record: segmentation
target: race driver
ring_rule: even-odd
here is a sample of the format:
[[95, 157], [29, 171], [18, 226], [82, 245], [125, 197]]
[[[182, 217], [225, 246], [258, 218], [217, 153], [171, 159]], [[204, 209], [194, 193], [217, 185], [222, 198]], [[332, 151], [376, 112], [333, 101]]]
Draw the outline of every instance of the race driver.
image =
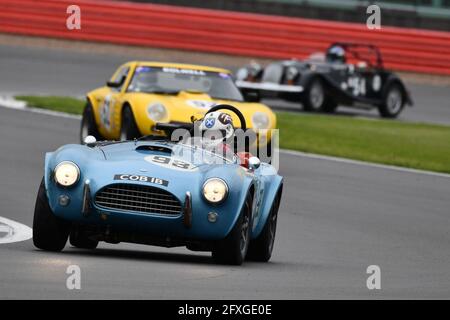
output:
[[[229, 114], [217, 111], [207, 114], [206, 116], [202, 121], [199, 127], [202, 137], [202, 142], [203, 148], [212, 152], [223, 155], [225, 157], [230, 154], [234, 154], [234, 149], [229, 145], [233, 145], [235, 130], [233, 123], [232, 118]], [[248, 167], [248, 161], [251, 156], [250, 152], [237, 152], [237, 155], [240, 159], [242, 167]]]

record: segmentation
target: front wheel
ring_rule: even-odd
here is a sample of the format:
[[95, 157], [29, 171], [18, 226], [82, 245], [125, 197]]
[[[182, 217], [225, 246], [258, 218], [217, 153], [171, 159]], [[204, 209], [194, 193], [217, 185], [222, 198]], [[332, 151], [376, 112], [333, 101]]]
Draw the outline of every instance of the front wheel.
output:
[[247, 257], [248, 260], [263, 262], [266, 262], [270, 260], [272, 253], [275, 239], [277, 222], [279, 205], [280, 204], [281, 192], [280, 192], [275, 199], [272, 205], [271, 211], [264, 227], [259, 236], [255, 239], [251, 241]]
[[91, 103], [88, 101], [83, 112], [81, 123], [80, 134], [80, 143], [83, 144], [84, 142], [86, 137], [90, 135], [95, 137], [97, 141], [104, 140], [100, 133], [99, 132], [95, 121], [93, 108], [92, 107]]
[[35, 207], [33, 223], [33, 242], [36, 247], [43, 250], [52, 251], [60, 251], [64, 248], [67, 241], [70, 229], [70, 224], [54, 215], [49, 205], [44, 183], [44, 179], [42, 179], [38, 192]]
[[138, 129], [132, 112], [130, 108], [131, 107], [125, 106], [123, 110], [122, 116], [122, 120], [120, 134], [120, 141], [124, 141], [131, 140], [141, 137]]
[[382, 117], [387, 118], [395, 118], [399, 115], [403, 108], [405, 103], [404, 99], [403, 90], [399, 84], [391, 84], [388, 88], [384, 97], [383, 102], [379, 107], [379, 112]]
[[326, 97], [325, 88], [321, 79], [316, 78], [311, 80], [305, 88], [305, 92], [302, 95], [301, 101], [303, 105], [304, 110], [312, 112], [321, 112], [326, 101]]
[[246, 257], [250, 241], [251, 229], [251, 220], [252, 196], [248, 195], [239, 217], [235, 225], [227, 237], [217, 243], [212, 252], [212, 256], [215, 261], [222, 264], [241, 265]]

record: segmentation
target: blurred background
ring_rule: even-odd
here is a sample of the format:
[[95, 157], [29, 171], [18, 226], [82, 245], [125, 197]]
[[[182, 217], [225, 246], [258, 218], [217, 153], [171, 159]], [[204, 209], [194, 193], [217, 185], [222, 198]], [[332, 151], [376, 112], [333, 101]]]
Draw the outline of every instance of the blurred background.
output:
[[206, 1], [198, 0], [192, 0], [188, 1], [182, 0], [135, 0], [139, 2], [147, 2], [188, 6], [204, 8], [249, 12], [288, 16], [351, 22], [365, 22], [364, 18], [367, 6], [374, 4], [379, 5], [383, 10], [382, 20], [384, 25], [419, 28], [450, 31], [450, 0], [404, 0], [382, 1], [350, 0], [210, 0]]

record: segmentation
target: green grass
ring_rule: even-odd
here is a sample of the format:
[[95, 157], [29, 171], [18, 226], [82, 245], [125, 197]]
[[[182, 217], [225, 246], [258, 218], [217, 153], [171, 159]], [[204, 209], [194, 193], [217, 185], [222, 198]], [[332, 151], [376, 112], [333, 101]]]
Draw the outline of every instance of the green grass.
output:
[[56, 111], [65, 112], [73, 114], [81, 115], [86, 101], [70, 97], [50, 96], [16, 96], [15, 99], [20, 100], [26, 102], [28, 106], [38, 108], [46, 109]]
[[[450, 126], [383, 120], [373, 120], [347, 117], [281, 112], [277, 112], [281, 148], [366, 161], [434, 171], [450, 173]], [[16, 99], [25, 101], [30, 106], [81, 115], [85, 101], [68, 97], [57, 97], [17, 96]]]
[[450, 173], [450, 126], [416, 123], [410, 123], [388, 120], [373, 120], [340, 116], [311, 115], [277, 112], [280, 134], [280, 147], [282, 148], [373, 162], [441, 172]]

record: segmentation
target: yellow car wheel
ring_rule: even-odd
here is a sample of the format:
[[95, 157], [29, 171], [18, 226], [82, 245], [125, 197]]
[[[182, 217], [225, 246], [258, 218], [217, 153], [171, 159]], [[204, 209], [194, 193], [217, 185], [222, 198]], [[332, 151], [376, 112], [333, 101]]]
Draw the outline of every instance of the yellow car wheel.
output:
[[120, 139], [121, 141], [128, 140], [132, 140], [140, 137], [141, 135], [138, 129], [132, 112], [130, 108], [131, 107], [125, 106], [123, 110], [121, 127], [120, 134]]
[[89, 101], [88, 101], [83, 112], [81, 123], [80, 134], [80, 143], [83, 144], [86, 137], [90, 135], [95, 137], [97, 141], [99, 141], [104, 140], [104, 139], [99, 132], [97, 126], [95, 122], [94, 113], [92, 106]]

